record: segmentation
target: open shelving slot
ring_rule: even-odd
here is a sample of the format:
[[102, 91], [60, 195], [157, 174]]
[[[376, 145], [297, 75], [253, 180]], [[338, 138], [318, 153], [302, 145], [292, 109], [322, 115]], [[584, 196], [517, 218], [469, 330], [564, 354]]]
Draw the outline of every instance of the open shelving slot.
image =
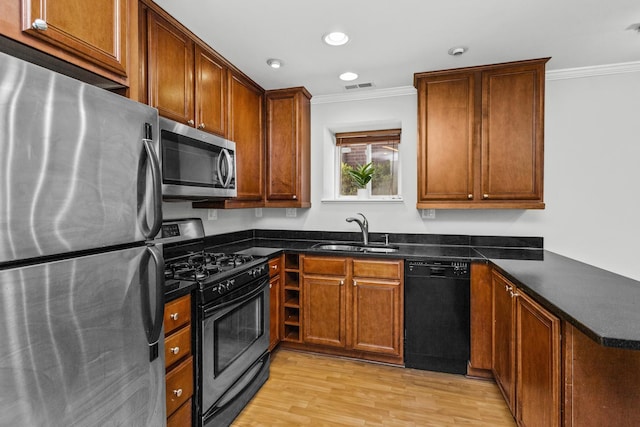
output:
[[296, 254], [285, 254], [284, 293], [283, 292], [284, 306], [284, 334], [283, 341], [301, 342], [301, 326], [300, 321], [301, 317], [300, 272], [300, 255]]

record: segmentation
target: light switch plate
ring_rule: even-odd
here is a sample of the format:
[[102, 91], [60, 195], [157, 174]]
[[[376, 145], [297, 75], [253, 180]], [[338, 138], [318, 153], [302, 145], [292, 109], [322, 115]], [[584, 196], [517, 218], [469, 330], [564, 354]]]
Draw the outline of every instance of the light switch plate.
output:
[[255, 208], [255, 216], [256, 218], [260, 218], [264, 215], [263, 214], [262, 208]]
[[207, 211], [208, 217], [207, 215], [208, 220], [218, 220], [217, 209], [208, 209]]
[[295, 217], [297, 216], [297, 212], [296, 208], [286, 208], [286, 217]]

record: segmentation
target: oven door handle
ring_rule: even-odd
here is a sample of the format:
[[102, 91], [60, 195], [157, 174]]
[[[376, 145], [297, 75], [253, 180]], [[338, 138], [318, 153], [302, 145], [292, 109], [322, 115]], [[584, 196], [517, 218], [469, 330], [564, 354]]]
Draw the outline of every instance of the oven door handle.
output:
[[210, 316], [214, 312], [221, 309], [247, 301], [264, 291], [265, 287], [269, 283], [268, 278], [264, 278], [261, 284], [249, 293], [241, 295], [237, 298], [208, 306], [203, 309], [203, 313], [205, 318]]

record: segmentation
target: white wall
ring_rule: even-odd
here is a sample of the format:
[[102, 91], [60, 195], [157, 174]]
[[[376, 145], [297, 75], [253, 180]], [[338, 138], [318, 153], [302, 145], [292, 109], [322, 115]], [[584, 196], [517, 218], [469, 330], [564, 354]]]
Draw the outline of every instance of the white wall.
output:
[[[311, 109], [312, 171], [312, 209], [297, 209], [297, 218], [286, 218], [284, 209], [263, 209], [261, 218], [256, 218], [254, 209], [224, 211], [218, 210], [218, 221], [206, 221], [206, 211], [192, 210], [187, 203], [164, 204], [165, 217], [200, 216], [204, 218], [207, 234], [214, 234], [250, 228], [357, 231], [357, 225], [345, 223], [345, 218], [361, 211], [369, 218], [371, 232], [439, 233], [448, 234], [544, 236], [546, 249], [640, 280], [640, 259], [637, 244], [640, 240], [640, 229], [637, 219], [640, 215], [640, 166], [640, 71], [630, 73], [547, 81], [546, 91], [545, 142], [545, 210], [437, 210], [435, 219], [422, 219], [416, 207], [417, 142], [416, 93], [406, 89], [382, 92], [383, 97], [355, 100], [317, 98]], [[369, 126], [376, 123], [400, 123], [402, 128], [400, 161], [402, 170], [401, 182], [404, 201], [400, 203], [336, 202], [322, 202], [331, 194], [333, 181], [333, 146], [329, 131], [357, 125]]]

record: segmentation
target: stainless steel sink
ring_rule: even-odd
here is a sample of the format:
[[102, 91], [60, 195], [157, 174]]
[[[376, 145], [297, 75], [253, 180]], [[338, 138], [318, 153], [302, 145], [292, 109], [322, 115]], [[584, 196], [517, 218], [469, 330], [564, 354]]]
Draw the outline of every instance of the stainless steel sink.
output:
[[348, 244], [315, 244], [312, 248], [321, 250], [336, 251], [351, 251], [349, 252], [358, 251], [362, 251], [365, 249], [361, 246]]
[[313, 246], [312, 245], [312, 249], [331, 251], [359, 252], [380, 253], [392, 253], [398, 251], [398, 247], [385, 245], [386, 246], [368, 245], [366, 246], [357, 244], [321, 243]]

